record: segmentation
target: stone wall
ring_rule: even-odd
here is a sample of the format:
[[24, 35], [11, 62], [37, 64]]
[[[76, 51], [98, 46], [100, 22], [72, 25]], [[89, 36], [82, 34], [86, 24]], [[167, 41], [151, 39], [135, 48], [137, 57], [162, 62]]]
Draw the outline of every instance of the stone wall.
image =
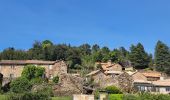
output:
[[94, 100], [94, 95], [90, 95], [78, 94], [76, 95], [75, 93], [73, 96], [73, 100]]
[[121, 91], [127, 92], [131, 92], [133, 88], [133, 79], [128, 73], [124, 72], [123, 74], [119, 75], [117, 79], [118, 79], [118, 86], [123, 90]]
[[84, 81], [83, 79], [79, 77], [73, 76], [71, 74], [67, 74], [63, 73], [64, 74], [60, 74], [59, 83], [54, 86], [53, 87], [54, 95], [59, 96], [72, 96], [74, 94], [78, 94], [83, 93], [83, 87]]
[[[49, 65], [47, 64], [41, 65], [43, 64], [39, 65], [34, 64], [32, 65], [41, 66], [45, 68], [46, 75], [49, 79], [52, 75], [52, 77], [56, 76], [61, 73], [67, 73], [67, 66], [65, 62], [63, 61], [59, 61], [57, 62], [53, 65]], [[4, 65], [0, 65], [0, 73], [3, 74], [4, 79], [5, 78], [11, 78], [9, 77], [15, 78], [20, 77], [25, 65], [20, 65], [16, 64], [10, 65], [6, 64], [8, 65], [2, 64]]]

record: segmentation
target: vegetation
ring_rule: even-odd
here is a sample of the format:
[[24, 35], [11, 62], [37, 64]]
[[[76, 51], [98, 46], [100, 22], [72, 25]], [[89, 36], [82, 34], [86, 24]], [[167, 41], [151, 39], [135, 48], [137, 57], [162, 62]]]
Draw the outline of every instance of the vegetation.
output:
[[109, 94], [108, 96], [109, 100], [170, 100], [170, 95], [166, 94], [155, 94], [145, 93], [141, 93], [139, 94]]
[[72, 97], [52, 97], [52, 100], [72, 100]]
[[133, 66], [137, 69], [142, 69], [150, 67], [149, 66], [150, 59], [153, 59], [148, 57], [150, 56], [145, 52], [143, 45], [140, 43], [139, 42], [135, 47], [133, 44], [130, 48], [131, 51], [129, 55], [129, 58], [132, 63]]
[[155, 49], [155, 60], [156, 68], [158, 71], [167, 72], [165, 73], [170, 74], [170, 51], [168, 46], [160, 41], [158, 41]]
[[31, 80], [37, 78], [43, 78], [43, 77], [45, 73], [45, 68], [38, 66], [40, 67], [36, 67], [35, 65], [29, 65], [25, 66], [22, 72], [22, 77], [27, 78], [25, 79]]
[[11, 82], [10, 86], [10, 90], [15, 93], [21, 93], [30, 91], [31, 87], [31, 85], [27, 79], [25, 78], [19, 77], [21, 78], [18, 78], [15, 80]]
[[54, 76], [56, 77], [52, 77], [54, 78], [52, 79], [54, 83], [58, 83], [59, 79], [59, 77], [58, 76]]
[[17, 93], [12, 93], [8, 94], [8, 100], [51, 100], [51, 98], [48, 94], [42, 93], [36, 92], [38, 93], [29, 92], [25, 92], [27, 93], [19, 93], [15, 94]]
[[[121, 63], [121, 64], [125, 63], [129, 63], [131, 61], [135, 68], [146, 68], [150, 66], [149, 64], [152, 64], [152, 56], [149, 55], [151, 54], [146, 53], [142, 44], [140, 43], [139, 42], [136, 46], [132, 45], [132, 48], [131, 46], [130, 51], [127, 51], [124, 47], [116, 48], [112, 50], [105, 46], [103, 47], [98, 46], [100, 45], [95, 44], [91, 46], [92, 45], [87, 44], [83, 44], [79, 46], [76, 47], [74, 46], [63, 44], [55, 44], [53, 43], [49, 40], [45, 40], [41, 42], [37, 41], [34, 42], [32, 48], [26, 51], [22, 50], [16, 50], [15, 48], [11, 47], [8, 48], [3, 50], [4, 51], [0, 52], [0, 59], [9, 60], [21, 60], [28, 59], [45, 60], [49, 60], [53, 61], [58, 60], [62, 60], [60, 59], [67, 61], [69, 67], [68, 71], [71, 72], [77, 70], [81, 71], [85, 73], [90, 71], [96, 69], [94, 66], [95, 62], [108, 62], [106, 61], [111, 60], [114, 62]], [[27, 76], [29, 78], [33, 76]]]
[[123, 96], [123, 94], [111, 94], [108, 96], [108, 100], [122, 100]]
[[105, 91], [110, 94], [122, 94], [122, 92], [118, 87], [114, 86], [109, 86], [105, 88]]

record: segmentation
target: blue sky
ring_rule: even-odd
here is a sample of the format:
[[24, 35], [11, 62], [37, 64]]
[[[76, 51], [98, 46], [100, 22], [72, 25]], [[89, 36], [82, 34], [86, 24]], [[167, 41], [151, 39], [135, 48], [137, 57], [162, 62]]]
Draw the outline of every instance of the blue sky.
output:
[[140, 42], [144, 45], [146, 50], [153, 54], [155, 45], [158, 40], [161, 40], [170, 46], [170, 5], [170, 0], [0, 0], [0, 50], [9, 47], [14, 47], [20, 49], [27, 49], [31, 47], [33, 42], [36, 40], [42, 41], [43, 40], [48, 39], [55, 43], [69, 43], [76, 46], [85, 43], [94, 44], [96, 43], [102, 46], [107, 46], [112, 49], [122, 46], [129, 48], [133, 44]]

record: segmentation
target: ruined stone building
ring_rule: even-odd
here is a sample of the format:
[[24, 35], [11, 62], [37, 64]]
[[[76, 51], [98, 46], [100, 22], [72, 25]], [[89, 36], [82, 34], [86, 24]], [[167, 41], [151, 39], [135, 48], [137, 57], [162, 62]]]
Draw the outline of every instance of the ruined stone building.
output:
[[20, 77], [24, 67], [27, 65], [31, 65], [40, 66], [45, 68], [45, 74], [47, 78], [53, 78], [53, 77], [58, 75], [62, 73], [67, 73], [67, 66], [65, 62], [63, 61], [57, 60], [59, 61], [50, 61], [34, 60], [1, 60], [0, 63], [0, 73], [3, 74], [4, 79], [5, 78], [15, 78]]

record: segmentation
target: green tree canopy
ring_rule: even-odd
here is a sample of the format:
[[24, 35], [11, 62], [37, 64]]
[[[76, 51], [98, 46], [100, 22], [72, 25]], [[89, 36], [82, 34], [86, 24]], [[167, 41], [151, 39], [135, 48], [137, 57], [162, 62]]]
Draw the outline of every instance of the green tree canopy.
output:
[[129, 58], [132, 63], [133, 66], [137, 69], [143, 69], [148, 67], [149, 65], [149, 57], [145, 50], [144, 49], [143, 45], [140, 43], [139, 42], [136, 46], [132, 45], [130, 48], [130, 51]]
[[166, 72], [170, 74], [169, 70], [170, 72], [170, 54], [169, 47], [167, 45], [160, 41], [158, 41], [155, 48], [155, 60], [156, 68], [159, 72], [160, 71]]
[[45, 73], [45, 68], [38, 66], [37, 67], [34, 65], [28, 65], [26, 66], [25, 66], [22, 72], [22, 75], [21, 76], [29, 80], [36, 78], [42, 78]]

